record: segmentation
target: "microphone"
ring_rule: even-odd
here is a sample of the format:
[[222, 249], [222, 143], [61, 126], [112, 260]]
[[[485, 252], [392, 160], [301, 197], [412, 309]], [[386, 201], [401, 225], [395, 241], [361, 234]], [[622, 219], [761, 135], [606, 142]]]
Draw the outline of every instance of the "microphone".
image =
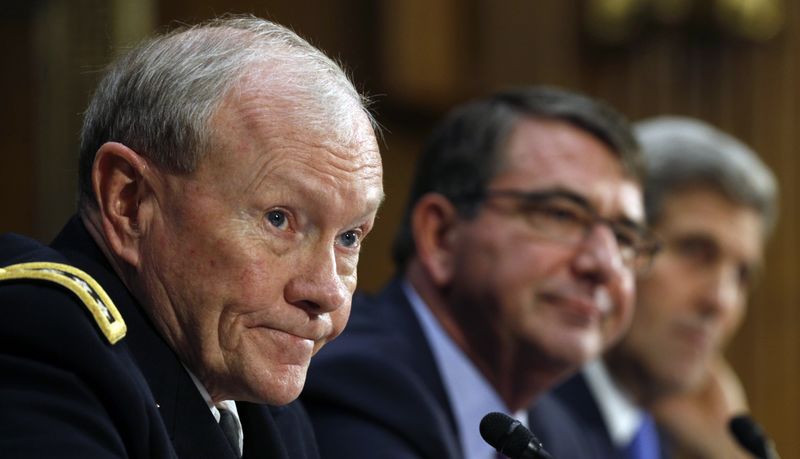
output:
[[532, 432], [515, 419], [505, 414], [498, 412], [491, 412], [483, 417], [480, 423], [480, 433], [483, 439], [500, 453], [512, 459], [553, 459], [551, 455], [544, 449], [541, 443]]
[[766, 435], [764, 431], [761, 427], [752, 417], [743, 414], [732, 417], [729, 423], [729, 429], [740, 445], [759, 459], [780, 459], [775, 448], [774, 444]]

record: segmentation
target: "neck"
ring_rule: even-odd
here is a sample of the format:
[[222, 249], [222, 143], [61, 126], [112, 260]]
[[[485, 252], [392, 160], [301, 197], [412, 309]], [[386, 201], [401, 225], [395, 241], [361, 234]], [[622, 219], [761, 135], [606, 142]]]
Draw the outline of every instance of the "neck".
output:
[[653, 383], [645, 370], [635, 363], [636, 359], [632, 356], [628, 355], [623, 346], [618, 345], [608, 351], [604, 357], [604, 363], [610, 375], [614, 381], [631, 399], [636, 405], [644, 409], [649, 409], [659, 400], [664, 397], [665, 394], [658, 390], [658, 384]]
[[527, 408], [540, 396], [569, 374], [575, 368], [548, 358], [537, 349], [525, 344], [503, 332], [495, 315], [494, 309], [465, 298], [456, 298], [449, 289], [435, 285], [422, 266], [412, 261], [406, 271], [406, 278], [414, 288], [445, 332], [483, 375], [492, 386], [511, 412]]

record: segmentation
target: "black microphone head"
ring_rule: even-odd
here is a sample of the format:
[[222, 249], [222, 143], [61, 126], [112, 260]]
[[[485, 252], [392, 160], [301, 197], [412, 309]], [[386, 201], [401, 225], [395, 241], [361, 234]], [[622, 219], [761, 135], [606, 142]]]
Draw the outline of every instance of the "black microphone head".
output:
[[497, 412], [492, 412], [483, 417], [480, 423], [480, 431], [481, 435], [485, 441], [499, 452], [513, 459], [521, 457], [532, 440], [538, 443], [533, 434], [517, 420], [503, 413]]
[[732, 417], [729, 422], [729, 429], [741, 446], [759, 458], [764, 458], [768, 457], [769, 440], [763, 430], [753, 418], [744, 414]]

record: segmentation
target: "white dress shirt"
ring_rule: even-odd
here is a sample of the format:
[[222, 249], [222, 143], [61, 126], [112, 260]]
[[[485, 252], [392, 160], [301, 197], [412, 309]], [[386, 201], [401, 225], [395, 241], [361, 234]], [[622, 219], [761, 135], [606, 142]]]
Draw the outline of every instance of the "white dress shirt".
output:
[[239, 451], [243, 451], [243, 432], [235, 401], [231, 400], [226, 400], [218, 402], [216, 405], [212, 402], [210, 395], [204, 386], [195, 375], [184, 366], [184, 367], [202, 396], [215, 419], [218, 424], [221, 416], [220, 414], [219, 407], [228, 410], [233, 415], [237, 422], [238, 428], [238, 435]]
[[597, 359], [585, 365], [582, 371], [588, 386], [597, 403], [614, 445], [619, 448], [623, 448], [627, 446], [636, 434], [643, 419], [643, 412], [613, 380], [601, 359]]

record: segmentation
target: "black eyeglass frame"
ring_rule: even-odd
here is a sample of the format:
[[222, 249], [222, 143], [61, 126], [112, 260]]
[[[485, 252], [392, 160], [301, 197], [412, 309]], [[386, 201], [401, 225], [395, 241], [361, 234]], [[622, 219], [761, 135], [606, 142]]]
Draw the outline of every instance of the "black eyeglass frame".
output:
[[[623, 261], [634, 268], [637, 274], [644, 274], [649, 270], [654, 258], [662, 248], [662, 244], [658, 237], [644, 225], [629, 219], [612, 219], [600, 216], [595, 208], [583, 197], [569, 190], [559, 189], [553, 189], [534, 191], [527, 191], [511, 189], [488, 189], [478, 193], [465, 194], [451, 200], [460, 205], [469, 204], [480, 205], [493, 198], [511, 198], [523, 203], [525, 207], [532, 209], [541, 208], [544, 203], [548, 203], [555, 199], [563, 199], [578, 207], [586, 216], [577, 215], [582, 222], [582, 235], [584, 239], [598, 224], [602, 224], [610, 228], [619, 246]], [[627, 244], [634, 254], [626, 258], [624, 248]], [[631, 239], [630, 245], [626, 243], [625, 239]], [[554, 236], [549, 236], [550, 239], [559, 239]]]

